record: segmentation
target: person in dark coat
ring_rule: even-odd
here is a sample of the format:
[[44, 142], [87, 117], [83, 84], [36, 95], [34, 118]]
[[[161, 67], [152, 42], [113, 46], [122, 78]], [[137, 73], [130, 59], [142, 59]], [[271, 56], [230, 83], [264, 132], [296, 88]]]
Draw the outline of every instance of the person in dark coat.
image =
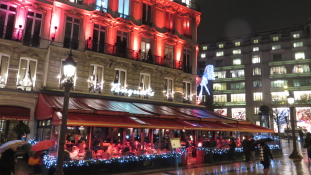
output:
[[11, 148], [3, 152], [1, 157], [0, 160], [0, 174], [3, 175], [10, 175], [14, 174], [15, 166], [15, 152], [17, 148], [18, 147], [13, 147], [15, 148]]
[[233, 140], [235, 139], [231, 139], [229, 145], [230, 148], [229, 149], [228, 153], [230, 157], [231, 161], [235, 162], [236, 158], [234, 156], [236, 145], [235, 141]]
[[255, 148], [255, 144], [252, 144], [256, 141], [252, 138], [255, 136], [251, 135], [249, 138], [249, 145], [250, 159], [252, 162], [255, 162], [255, 153], [256, 149]]
[[269, 170], [270, 164], [270, 157], [273, 161], [273, 159], [269, 146], [265, 143], [261, 143], [260, 146], [260, 162], [264, 167], [264, 175], [268, 175], [267, 174]]
[[310, 132], [307, 132], [305, 140], [305, 144], [304, 147], [307, 148], [311, 146], [311, 136]]
[[93, 155], [92, 150], [91, 150], [87, 147], [85, 147], [85, 155], [84, 160], [89, 160], [93, 158]]
[[299, 130], [300, 143], [301, 142], [303, 142], [303, 135], [304, 135], [302, 131], [303, 130]]
[[41, 151], [37, 151], [33, 156], [34, 159], [40, 159], [37, 165], [34, 165], [34, 174], [42, 174], [42, 170], [41, 167], [43, 163], [43, 152]]
[[244, 140], [242, 141], [243, 153], [245, 157], [245, 161], [248, 162], [249, 162], [249, 142], [248, 137], [246, 134], [244, 137]]

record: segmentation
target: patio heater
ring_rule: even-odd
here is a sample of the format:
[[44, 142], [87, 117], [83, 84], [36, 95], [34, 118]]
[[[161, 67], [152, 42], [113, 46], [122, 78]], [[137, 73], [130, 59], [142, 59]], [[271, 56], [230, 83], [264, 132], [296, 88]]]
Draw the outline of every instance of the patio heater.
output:
[[291, 124], [293, 139], [293, 150], [291, 154], [290, 153], [289, 158], [294, 159], [302, 159], [302, 156], [298, 153], [297, 148], [296, 142], [297, 142], [295, 134], [295, 128], [296, 116], [294, 116], [294, 107], [293, 105], [295, 101], [294, 97], [290, 92], [287, 98], [288, 102], [288, 103], [290, 106], [290, 110]]
[[60, 131], [59, 140], [58, 151], [57, 164], [56, 168], [55, 175], [62, 175], [63, 173], [64, 153], [65, 137], [67, 129], [68, 106], [69, 104], [70, 91], [73, 86], [73, 80], [75, 75], [76, 69], [77, 64], [72, 57], [73, 56], [71, 51], [70, 49], [70, 53], [69, 53], [67, 58], [62, 62], [63, 70], [63, 74], [65, 78], [62, 83], [63, 86], [65, 90], [64, 95], [64, 99], [62, 117], [62, 121]]

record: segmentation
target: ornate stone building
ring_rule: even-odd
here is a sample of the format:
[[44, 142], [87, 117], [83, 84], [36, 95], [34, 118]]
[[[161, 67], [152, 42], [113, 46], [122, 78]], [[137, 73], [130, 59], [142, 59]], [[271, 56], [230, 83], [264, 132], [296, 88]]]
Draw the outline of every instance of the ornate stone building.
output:
[[85, 97], [114, 99], [115, 100], [172, 105], [182, 105], [195, 108], [196, 96], [196, 71], [198, 49], [197, 44], [197, 28], [200, 22], [200, 15], [193, 1], [171, 0], [66, 0], [49, 1], [45, 0], [40, 1], [32, 0], [5, 0], [0, 2], [0, 120], [0, 130], [2, 142], [16, 137], [12, 129], [18, 120], [27, 121], [32, 133], [27, 138], [34, 138], [37, 126], [49, 126], [51, 121], [37, 122], [34, 116], [44, 109], [36, 108], [39, 93], [58, 94], [62, 92], [61, 84], [63, 77], [62, 68], [62, 62], [71, 50], [77, 65], [76, 75], [72, 94]]

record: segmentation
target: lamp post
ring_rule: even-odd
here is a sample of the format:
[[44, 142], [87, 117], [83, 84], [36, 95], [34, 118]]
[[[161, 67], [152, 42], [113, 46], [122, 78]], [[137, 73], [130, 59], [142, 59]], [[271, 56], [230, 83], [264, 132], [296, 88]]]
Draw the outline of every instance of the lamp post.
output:
[[67, 129], [67, 125], [68, 107], [69, 103], [70, 91], [73, 86], [73, 79], [76, 71], [75, 71], [77, 63], [76, 63], [72, 57], [73, 56], [70, 49], [70, 53], [69, 53], [67, 58], [63, 61], [63, 73], [65, 77], [65, 79], [63, 83], [64, 89], [65, 87], [64, 98], [63, 108], [62, 117], [62, 121], [60, 131], [58, 149], [57, 165], [56, 168], [55, 175], [62, 175], [63, 173], [64, 153], [65, 137]]
[[297, 142], [295, 135], [295, 124], [296, 120], [294, 114], [294, 106], [291, 105], [293, 105], [295, 101], [294, 97], [290, 92], [287, 98], [288, 102], [288, 103], [290, 106], [290, 110], [291, 124], [293, 139], [293, 150], [289, 157], [289, 158], [294, 159], [302, 159], [302, 156], [298, 153], [297, 149], [296, 140]]

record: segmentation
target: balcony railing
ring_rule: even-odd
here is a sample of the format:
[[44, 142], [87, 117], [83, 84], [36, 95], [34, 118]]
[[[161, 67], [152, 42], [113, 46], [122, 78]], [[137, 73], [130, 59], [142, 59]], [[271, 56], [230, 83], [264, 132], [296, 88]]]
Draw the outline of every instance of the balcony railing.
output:
[[147, 25], [152, 27], [152, 22], [146, 21], [142, 21], [142, 24]]
[[130, 18], [130, 16], [122, 13], [118, 13], [119, 15], [119, 17], [124, 18], [129, 20]]
[[[164, 57], [154, 55], [150, 53], [146, 53], [135, 50], [129, 49], [117, 49], [117, 47], [118, 46], [105, 43], [101, 44], [102, 43], [93, 42], [93, 46], [88, 48], [86, 48], [86, 50], [90, 50], [96, 52], [112, 55], [128, 59], [147, 63], [177, 69], [182, 70], [182, 61], [175, 60]], [[189, 71], [189, 67], [187, 70]]]
[[175, 32], [175, 30], [168, 28], [166, 28], [166, 32], [169, 33], [174, 34]]
[[192, 74], [190, 73], [192, 73], [192, 66], [188, 65], [183, 65], [183, 72], [188, 73]]
[[185, 38], [192, 39], [192, 36], [190, 35], [185, 34], [183, 35]]
[[67, 48], [71, 48], [72, 49], [77, 50], [79, 45], [79, 40], [77, 39], [66, 37], [64, 37], [64, 40], [63, 47]]
[[23, 42], [24, 45], [29, 46], [35, 47], [39, 47], [40, 43], [40, 37], [36, 36], [30, 35], [25, 34], [25, 35], [22, 42]]
[[11, 40], [21, 41], [23, 32], [23, 29], [17, 28], [13, 28], [2, 25], [0, 27], [0, 38]]

